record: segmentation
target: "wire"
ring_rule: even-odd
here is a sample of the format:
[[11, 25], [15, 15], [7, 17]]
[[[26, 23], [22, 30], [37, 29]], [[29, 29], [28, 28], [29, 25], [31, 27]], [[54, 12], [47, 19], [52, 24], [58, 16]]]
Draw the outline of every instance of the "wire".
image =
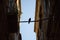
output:
[[[25, 23], [28, 22], [30, 21], [27, 21], [20, 21], [20, 23], [24, 23], [25, 22]], [[39, 20], [35, 21], [31, 21], [30, 22], [39, 22]]]
[[[31, 22], [40, 22], [40, 20], [45, 21], [43, 20], [48, 20], [50, 18], [43, 18], [45, 19], [41, 19], [36, 21], [30, 21]], [[30, 22], [28, 21], [20, 21], [20, 23], [25, 23]]]

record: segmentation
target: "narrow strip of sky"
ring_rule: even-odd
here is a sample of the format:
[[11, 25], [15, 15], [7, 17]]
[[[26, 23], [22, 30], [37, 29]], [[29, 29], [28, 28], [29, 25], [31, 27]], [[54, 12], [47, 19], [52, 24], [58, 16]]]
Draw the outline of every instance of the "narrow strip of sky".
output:
[[[35, 12], [35, 7], [36, 1], [34, 0], [21, 0], [22, 8], [22, 10], [21, 21], [25, 21], [26, 20], [27, 22], [30, 17], [33, 21], [34, 20]], [[22, 40], [36, 40], [36, 34], [34, 32], [34, 23], [29, 23], [31, 24], [25, 23], [20, 23], [20, 32], [22, 35]]]

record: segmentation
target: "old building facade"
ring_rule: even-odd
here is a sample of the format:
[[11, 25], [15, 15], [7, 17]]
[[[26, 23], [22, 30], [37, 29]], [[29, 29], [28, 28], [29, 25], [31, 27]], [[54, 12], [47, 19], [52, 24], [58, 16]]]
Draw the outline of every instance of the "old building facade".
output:
[[[36, 40], [59, 40], [60, 36], [59, 36], [60, 34], [59, 35], [60, 31], [59, 31], [59, 25], [60, 23], [59, 23], [60, 21], [56, 19], [60, 19], [60, 16], [59, 16], [60, 11], [59, 10], [60, 8], [59, 8], [59, 3], [60, 1], [59, 0], [36, 0], [35, 21], [39, 20], [39, 22], [35, 22], [35, 25], [34, 25], [34, 32], [36, 32]], [[57, 5], [57, 6], [56, 5]], [[58, 36], [57, 36], [58, 35]]]
[[21, 14], [21, 0], [0, 0], [0, 6], [1, 4], [0, 9], [0, 20], [1, 18], [0, 23], [0, 40], [21, 40], [21, 37], [18, 36], [21, 35], [20, 32], [20, 27], [19, 29], [20, 25], [19, 27], [20, 20], [19, 22]]

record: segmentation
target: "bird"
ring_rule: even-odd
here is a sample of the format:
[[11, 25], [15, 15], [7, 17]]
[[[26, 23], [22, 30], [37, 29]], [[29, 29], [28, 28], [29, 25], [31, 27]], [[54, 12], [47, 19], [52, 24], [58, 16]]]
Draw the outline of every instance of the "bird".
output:
[[28, 23], [29, 25], [31, 21], [31, 18], [29, 18]]

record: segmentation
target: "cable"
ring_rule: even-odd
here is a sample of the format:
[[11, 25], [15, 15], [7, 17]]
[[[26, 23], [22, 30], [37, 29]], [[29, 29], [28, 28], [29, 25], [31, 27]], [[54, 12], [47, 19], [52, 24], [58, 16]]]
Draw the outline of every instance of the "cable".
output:
[[45, 19], [41, 19], [36, 21], [30, 21], [32, 20], [28, 21], [30, 20], [26, 21], [20, 21], [20, 23], [25, 23], [29, 22], [27, 23], [34, 22], [39, 22], [40, 20], [45, 21], [43, 20], [48, 20], [50, 18], [43, 18]]

